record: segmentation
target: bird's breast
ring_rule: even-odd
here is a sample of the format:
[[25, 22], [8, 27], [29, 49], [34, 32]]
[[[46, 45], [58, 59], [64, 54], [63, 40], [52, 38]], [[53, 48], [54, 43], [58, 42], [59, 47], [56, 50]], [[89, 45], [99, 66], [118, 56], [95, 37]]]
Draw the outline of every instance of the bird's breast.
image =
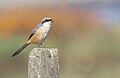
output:
[[47, 37], [49, 30], [50, 32], [50, 27], [47, 27], [43, 26], [39, 28], [38, 28], [33, 36], [30, 40], [32, 41], [30, 42], [34, 44], [38, 43], [42, 43], [45, 39]]

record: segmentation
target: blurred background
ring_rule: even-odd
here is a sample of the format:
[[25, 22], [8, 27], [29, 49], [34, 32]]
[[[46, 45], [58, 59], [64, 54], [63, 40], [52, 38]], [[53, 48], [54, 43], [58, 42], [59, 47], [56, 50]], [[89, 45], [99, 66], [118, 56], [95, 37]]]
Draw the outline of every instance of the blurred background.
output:
[[23, 44], [28, 38], [30, 34], [32, 29], [45, 17], [49, 17], [53, 18], [54, 22], [52, 26], [52, 29], [48, 37], [44, 43], [45, 46], [50, 47], [55, 47], [59, 48], [60, 60], [60, 78], [120, 78], [120, 1], [118, 0], [0, 0], [0, 78], [27, 78], [27, 69], [28, 55], [31, 50], [36, 47], [39, 47], [36, 45], [31, 45], [27, 47], [24, 51], [14, 58], [10, 56], [19, 48], [23, 45]]

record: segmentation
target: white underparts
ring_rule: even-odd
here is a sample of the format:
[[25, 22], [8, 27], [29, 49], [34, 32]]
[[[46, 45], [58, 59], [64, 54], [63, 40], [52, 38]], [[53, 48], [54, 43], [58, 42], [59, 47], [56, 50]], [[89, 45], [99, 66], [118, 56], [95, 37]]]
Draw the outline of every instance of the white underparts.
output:
[[41, 35], [39, 39], [40, 39], [38, 43], [43, 43], [43, 42], [46, 38], [47, 37], [51, 27], [51, 23], [49, 22], [45, 22], [47, 23], [44, 23], [42, 27], [42, 31]]

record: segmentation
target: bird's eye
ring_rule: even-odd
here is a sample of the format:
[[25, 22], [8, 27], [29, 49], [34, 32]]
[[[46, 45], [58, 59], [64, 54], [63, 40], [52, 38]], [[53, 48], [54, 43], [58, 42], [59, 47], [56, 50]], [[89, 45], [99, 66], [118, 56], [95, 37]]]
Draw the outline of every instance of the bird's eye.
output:
[[46, 22], [52, 21], [52, 19], [47, 19], [43, 21], [42, 20], [42, 24]]
[[46, 23], [47, 22], [51, 21], [51, 19], [46, 19]]

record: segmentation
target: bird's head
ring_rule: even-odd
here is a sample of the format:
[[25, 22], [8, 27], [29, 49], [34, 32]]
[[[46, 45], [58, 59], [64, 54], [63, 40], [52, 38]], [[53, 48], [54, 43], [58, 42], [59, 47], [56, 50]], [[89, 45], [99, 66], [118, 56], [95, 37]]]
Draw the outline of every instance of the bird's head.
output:
[[40, 22], [44, 25], [51, 25], [53, 22], [52, 18], [51, 18], [45, 17], [47, 18], [45, 18]]

